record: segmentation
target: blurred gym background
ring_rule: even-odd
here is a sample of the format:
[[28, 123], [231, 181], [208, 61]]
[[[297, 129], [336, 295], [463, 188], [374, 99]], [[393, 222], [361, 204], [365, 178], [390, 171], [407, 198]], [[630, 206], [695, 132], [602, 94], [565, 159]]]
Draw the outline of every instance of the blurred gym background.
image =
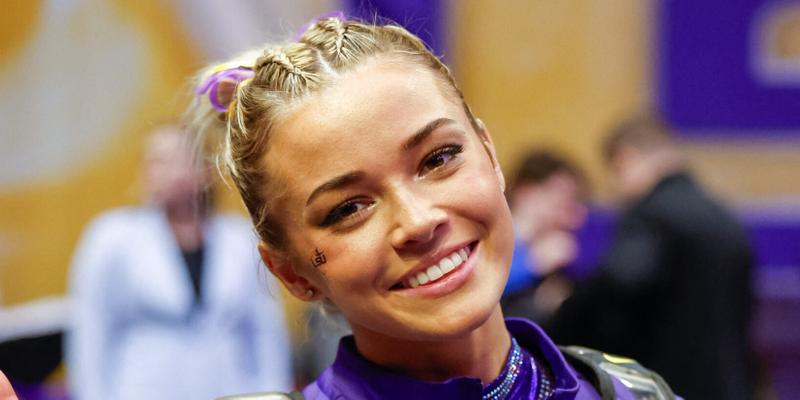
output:
[[[191, 98], [190, 78], [200, 67], [265, 42], [289, 37], [312, 17], [335, 9], [370, 19], [377, 15], [396, 21], [421, 35], [453, 68], [471, 106], [493, 133], [501, 163], [510, 171], [527, 148], [551, 148], [577, 160], [589, 176], [599, 206], [607, 205], [609, 189], [599, 147], [603, 137], [618, 120], [644, 110], [655, 109], [676, 127], [698, 178], [738, 213], [747, 226], [757, 253], [754, 340], [761, 364], [760, 397], [789, 399], [800, 387], [800, 257], [800, 2], [783, 0], [697, 1], [687, 0], [522, 1], [504, 0], [359, 1], [309, 0], [146, 0], [3, 0], [0, 16], [0, 231], [0, 310], [32, 304], [13, 320], [28, 319], [28, 328], [13, 327], [0, 317], [0, 340], [12, 340], [29, 332], [41, 334], [62, 329], [69, 307], [63, 300], [70, 259], [82, 229], [93, 216], [111, 207], [138, 203], [142, 141], [153, 126], [178, 119]], [[221, 193], [220, 204], [227, 210], [242, 210], [232, 193]], [[595, 255], [609, 239], [595, 236], [584, 251]], [[287, 300], [290, 321], [302, 306]]]

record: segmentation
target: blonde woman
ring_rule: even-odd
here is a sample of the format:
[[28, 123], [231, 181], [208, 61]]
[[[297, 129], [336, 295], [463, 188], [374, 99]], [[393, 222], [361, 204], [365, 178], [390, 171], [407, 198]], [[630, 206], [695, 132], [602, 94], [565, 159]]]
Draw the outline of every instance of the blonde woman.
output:
[[[208, 71], [198, 91], [207, 110], [197, 109], [195, 116], [217, 112], [207, 133], [223, 135], [222, 160], [246, 205], [260, 239], [259, 253], [271, 272], [300, 300], [333, 304], [349, 322], [354, 335], [343, 338], [334, 364], [301, 392], [285, 396], [313, 399], [399, 399], [422, 398], [457, 399], [558, 399], [641, 398], [645, 395], [673, 396], [658, 377], [633, 362], [582, 349], [559, 350], [536, 325], [524, 320], [504, 320], [499, 303], [506, 280], [514, 243], [510, 212], [503, 194], [505, 185], [489, 130], [470, 110], [447, 67], [426, 49], [420, 40], [399, 26], [367, 24], [338, 17], [318, 19], [296, 41], [267, 48], [250, 64], [230, 64]], [[627, 376], [625, 382], [605, 369]]]

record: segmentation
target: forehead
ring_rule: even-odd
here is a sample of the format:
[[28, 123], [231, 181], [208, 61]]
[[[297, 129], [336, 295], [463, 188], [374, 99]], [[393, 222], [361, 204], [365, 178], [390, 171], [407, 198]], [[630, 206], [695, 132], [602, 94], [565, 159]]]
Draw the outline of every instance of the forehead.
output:
[[[466, 130], [468, 125], [459, 100], [442, 89], [442, 83], [426, 68], [406, 62], [396, 62], [377, 59], [366, 62], [354, 70], [335, 78], [329, 87], [307, 99], [275, 125], [271, 134], [269, 148], [264, 160], [268, 173], [296, 188], [305, 182], [321, 180], [357, 169], [371, 168], [389, 160], [388, 155], [396, 154], [402, 142], [428, 123], [442, 117], [454, 119]], [[305, 181], [297, 182], [297, 177], [302, 177]]]

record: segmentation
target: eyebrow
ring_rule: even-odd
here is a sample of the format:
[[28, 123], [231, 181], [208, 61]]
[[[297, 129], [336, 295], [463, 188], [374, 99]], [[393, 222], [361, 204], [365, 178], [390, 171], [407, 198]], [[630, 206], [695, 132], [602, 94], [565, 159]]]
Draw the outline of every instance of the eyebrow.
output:
[[308, 205], [317, 197], [323, 193], [329, 191], [341, 188], [364, 179], [365, 175], [362, 171], [354, 171], [336, 177], [326, 182], [314, 189], [307, 199], [306, 205]]
[[[341, 188], [357, 182], [365, 178], [364, 172], [360, 171], [354, 171], [336, 177], [315, 188], [309, 196], [306, 202], [306, 207], [318, 196], [325, 192]], [[430, 122], [416, 132], [408, 139], [403, 143], [403, 150], [407, 151], [421, 144], [433, 131], [442, 126], [456, 123], [454, 119], [442, 117], [434, 120]]]
[[457, 122], [453, 119], [441, 117], [430, 122], [420, 129], [404, 143], [403, 148], [404, 152], [405, 151], [409, 150], [423, 142], [433, 131], [440, 127], [444, 125], [454, 124]]

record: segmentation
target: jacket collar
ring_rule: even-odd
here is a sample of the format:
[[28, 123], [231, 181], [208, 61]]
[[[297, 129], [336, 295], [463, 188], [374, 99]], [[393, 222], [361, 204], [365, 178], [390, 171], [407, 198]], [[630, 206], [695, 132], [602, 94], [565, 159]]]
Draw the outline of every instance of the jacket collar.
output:
[[551, 369], [555, 382], [555, 387], [552, 399], [571, 399], [575, 397], [580, 389], [579, 380], [574, 370], [569, 365], [558, 348], [539, 326], [527, 320], [519, 318], [507, 318], [506, 325], [511, 335], [517, 339], [518, 343], [540, 361], [544, 363]]
[[[481, 398], [483, 387], [480, 379], [472, 377], [459, 377], [440, 382], [426, 382], [400, 375], [367, 360], [357, 353], [353, 336], [348, 336], [341, 339], [336, 359], [331, 367], [322, 374], [316, 382], [322, 392], [333, 398], [343, 395], [347, 398], [373, 398], [396, 399], [419, 398]], [[558, 349], [539, 327], [527, 320], [510, 318], [506, 320], [507, 329], [523, 348], [546, 363], [551, 369], [555, 378], [555, 386], [554, 399], [573, 399], [578, 392], [580, 387], [576, 374], [568, 365]]]

